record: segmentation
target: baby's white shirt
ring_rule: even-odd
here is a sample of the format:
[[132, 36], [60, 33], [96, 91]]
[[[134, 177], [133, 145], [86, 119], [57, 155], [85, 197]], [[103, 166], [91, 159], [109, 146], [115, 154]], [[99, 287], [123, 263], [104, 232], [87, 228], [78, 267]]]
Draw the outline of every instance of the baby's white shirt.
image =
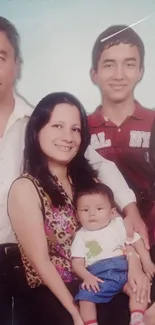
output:
[[[72, 258], [75, 257], [84, 258], [86, 267], [91, 265], [101, 260], [108, 258], [124, 255], [126, 255], [126, 244], [129, 244], [127, 240], [126, 230], [124, 224], [122, 217], [117, 217], [111, 221], [107, 226], [101, 229], [93, 231], [88, 230], [83, 227], [76, 233], [71, 249], [71, 254]], [[137, 241], [141, 238], [138, 233], [134, 233], [134, 237], [130, 242], [131, 245]]]

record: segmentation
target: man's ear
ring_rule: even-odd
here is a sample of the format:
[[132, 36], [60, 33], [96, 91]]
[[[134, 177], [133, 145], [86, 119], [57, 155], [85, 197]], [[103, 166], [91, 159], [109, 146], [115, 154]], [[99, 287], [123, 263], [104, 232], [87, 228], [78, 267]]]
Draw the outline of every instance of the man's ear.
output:
[[22, 71], [22, 66], [23, 60], [20, 58], [16, 58], [15, 61], [15, 72], [14, 70], [15, 78], [15, 86], [20, 79], [21, 79]]

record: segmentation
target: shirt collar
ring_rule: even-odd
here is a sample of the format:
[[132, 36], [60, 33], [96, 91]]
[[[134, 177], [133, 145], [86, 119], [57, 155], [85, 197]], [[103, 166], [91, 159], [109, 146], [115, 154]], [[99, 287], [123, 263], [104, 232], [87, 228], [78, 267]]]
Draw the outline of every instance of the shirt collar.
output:
[[146, 117], [146, 113], [144, 107], [137, 101], [135, 101], [135, 110], [131, 116], [132, 117], [139, 120], [144, 119]]
[[15, 103], [14, 106], [14, 111], [13, 109], [12, 115], [16, 116], [17, 119], [20, 119], [26, 117], [30, 117], [32, 113], [33, 109], [33, 107], [22, 97], [16, 94], [14, 96]]
[[[101, 110], [102, 106], [101, 105], [97, 107], [95, 111], [92, 115], [93, 127], [98, 127], [104, 124], [106, 124], [111, 121], [109, 120], [101, 114]], [[130, 116], [130, 118], [134, 118], [138, 120], [144, 119], [145, 118], [145, 114], [144, 113], [143, 108], [138, 101], [135, 101], [135, 109], [134, 113]]]
[[28, 103], [25, 99], [20, 96], [16, 94], [14, 94], [14, 108], [12, 113], [9, 118], [4, 134], [7, 132], [7, 131], [16, 121], [25, 117], [30, 117], [32, 113], [33, 109], [33, 107], [29, 104]]

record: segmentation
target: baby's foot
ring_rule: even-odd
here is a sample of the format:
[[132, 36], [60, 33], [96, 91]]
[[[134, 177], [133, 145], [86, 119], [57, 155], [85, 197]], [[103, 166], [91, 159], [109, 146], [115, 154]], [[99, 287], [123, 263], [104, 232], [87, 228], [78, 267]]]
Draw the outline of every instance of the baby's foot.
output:
[[139, 310], [135, 310], [131, 312], [131, 316], [130, 325], [145, 325], [144, 320], [144, 315], [142, 310], [140, 311], [141, 310], [137, 311]]
[[143, 321], [138, 320], [137, 322], [130, 323], [130, 325], [145, 325]]
[[145, 325], [144, 322], [140, 321], [135, 322], [137, 323], [130, 323], [130, 325]]

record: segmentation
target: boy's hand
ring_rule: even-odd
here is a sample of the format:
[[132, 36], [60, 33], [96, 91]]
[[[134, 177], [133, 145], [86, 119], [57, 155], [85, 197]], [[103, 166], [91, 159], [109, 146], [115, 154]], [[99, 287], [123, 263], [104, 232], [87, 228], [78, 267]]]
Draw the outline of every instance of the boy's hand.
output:
[[89, 291], [94, 290], [92, 291], [96, 292], [100, 291], [99, 284], [99, 283], [103, 283], [104, 281], [99, 278], [95, 276], [90, 273], [90, 274], [87, 275], [82, 284], [82, 286], [81, 284], [83, 290], [86, 289]]
[[142, 261], [143, 269], [145, 273], [148, 277], [151, 282], [153, 277], [154, 277], [155, 273], [155, 265], [151, 260], [150, 256], [145, 256], [147, 257], [143, 257]]
[[143, 240], [146, 249], [149, 250], [149, 244], [148, 231], [146, 226], [144, 222], [141, 218], [139, 214], [139, 216], [134, 214], [133, 216], [129, 215], [126, 216], [124, 220], [124, 222], [126, 230], [128, 240], [130, 241], [131, 238], [133, 238], [134, 232], [138, 232]]
[[134, 293], [136, 293], [136, 301], [142, 303], [144, 302], [146, 296], [148, 297], [148, 301], [150, 304], [150, 282], [148, 278], [143, 272], [142, 270], [137, 272], [138, 271], [133, 269], [132, 271], [129, 270], [128, 276], [128, 280], [131, 287]]

